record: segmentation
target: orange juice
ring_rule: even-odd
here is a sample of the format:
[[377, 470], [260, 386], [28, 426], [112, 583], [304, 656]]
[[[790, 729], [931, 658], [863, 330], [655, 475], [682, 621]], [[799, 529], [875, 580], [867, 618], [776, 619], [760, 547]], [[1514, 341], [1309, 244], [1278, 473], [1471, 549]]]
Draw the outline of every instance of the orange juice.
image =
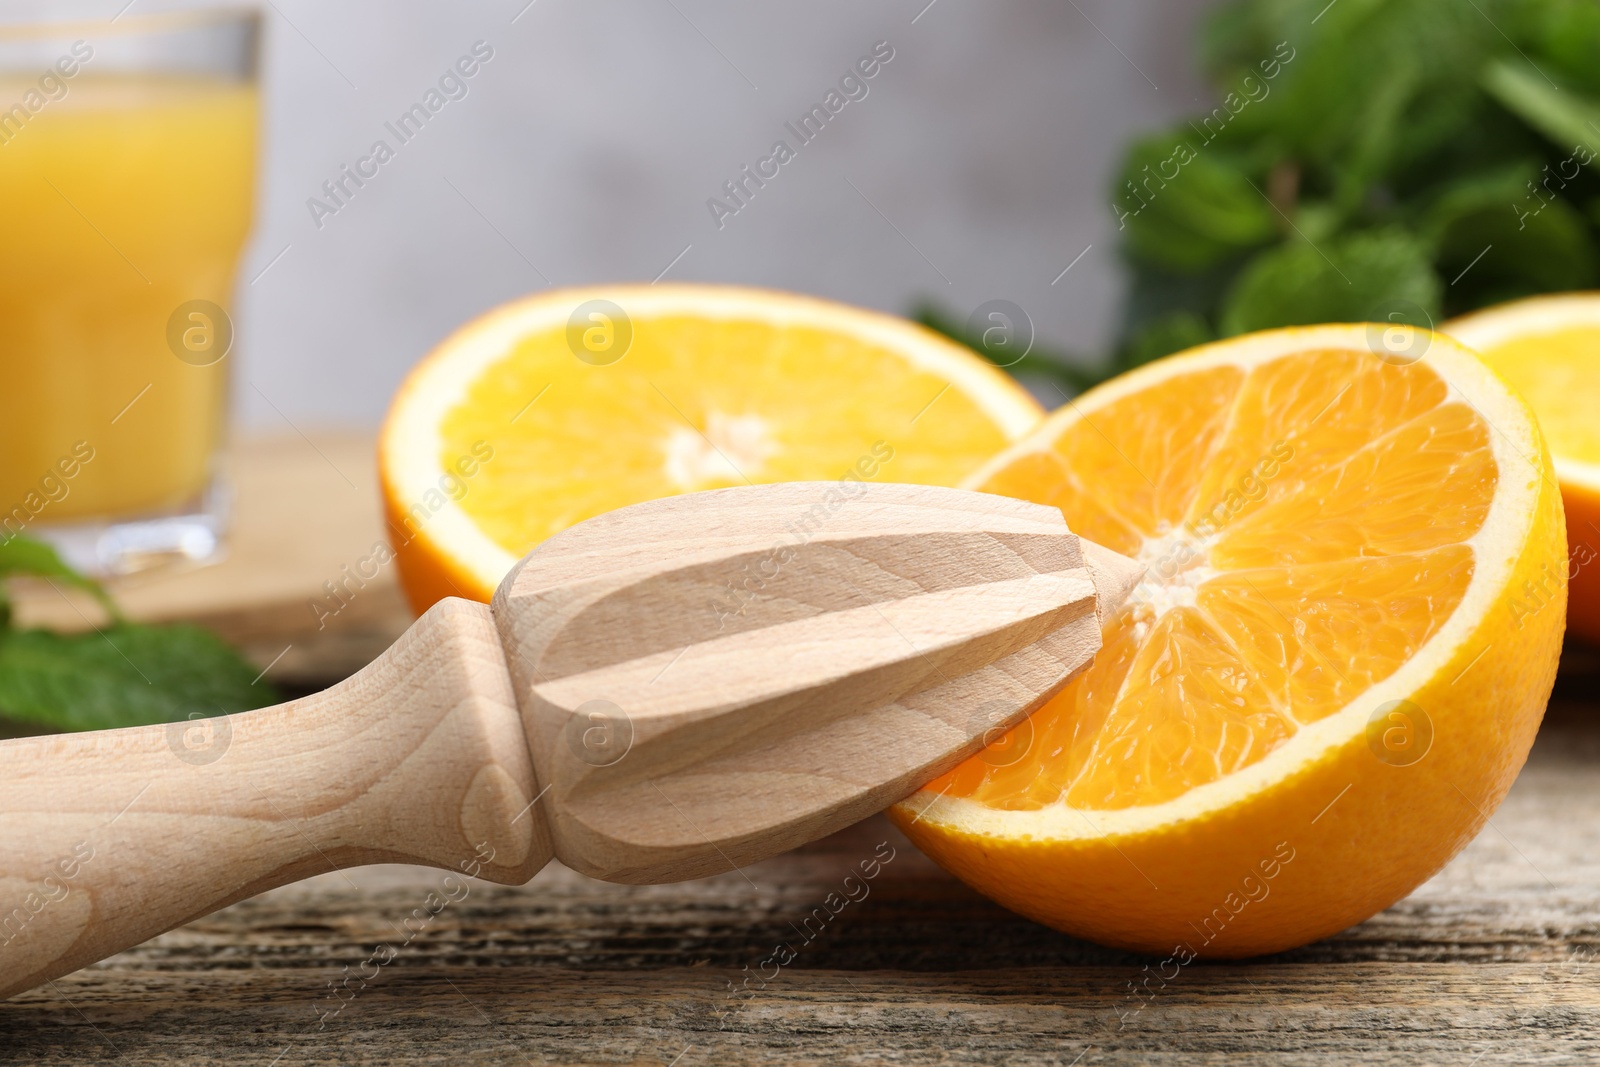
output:
[[[70, 81], [68, 91], [20, 121], [8, 121], [3, 109], [24, 98], [33, 81], [0, 79], [0, 325], [0, 515], [28, 500], [36, 521], [48, 523], [147, 512], [185, 504], [205, 488], [226, 405], [226, 360], [205, 366], [179, 358], [168, 343], [169, 321], [182, 306], [198, 299], [228, 307], [235, 267], [249, 229], [254, 185], [258, 104], [254, 85], [220, 79], [145, 75], [97, 75], [86, 71]], [[41, 480], [55, 491], [39, 509]]]

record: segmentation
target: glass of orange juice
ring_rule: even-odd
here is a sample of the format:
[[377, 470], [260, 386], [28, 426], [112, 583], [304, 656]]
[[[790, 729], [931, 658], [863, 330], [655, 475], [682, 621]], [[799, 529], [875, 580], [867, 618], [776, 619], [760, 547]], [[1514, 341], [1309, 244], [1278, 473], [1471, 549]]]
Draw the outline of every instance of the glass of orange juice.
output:
[[225, 423], [234, 275], [251, 223], [257, 154], [259, 13], [253, 11], [206, 11], [78, 23], [0, 25], [0, 418], [0, 542], [22, 533], [51, 541], [79, 566], [100, 574], [134, 571], [167, 560], [205, 561], [220, 554], [227, 505], [215, 462]]

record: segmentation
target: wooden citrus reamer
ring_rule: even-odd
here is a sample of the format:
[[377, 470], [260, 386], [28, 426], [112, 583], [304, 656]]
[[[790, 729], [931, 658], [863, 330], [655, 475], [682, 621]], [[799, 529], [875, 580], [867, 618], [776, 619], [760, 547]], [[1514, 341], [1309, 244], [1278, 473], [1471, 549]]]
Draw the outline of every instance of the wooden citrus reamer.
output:
[[257, 892], [339, 867], [382, 862], [420, 863], [521, 884], [554, 857], [588, 875], [632, 884], [678, 880], [740, 867], [826, 834], [890, 805], [981, 747], [1060, 688], [1100, 649], [1099, 617], [1121, 604], [1143, 572], [1135, 563], [1072, 535], [1056, 509], [983, 494], [924, 486], [792, 483], [704, 492], [624, 508], [565, 530], [525, 557], [502, 582], [492, 607], [453, 598], [434, 606], [376, 662], [328, 691], [281, 705], [210, 720], [0, 742], [0, 997], [37, 985]]

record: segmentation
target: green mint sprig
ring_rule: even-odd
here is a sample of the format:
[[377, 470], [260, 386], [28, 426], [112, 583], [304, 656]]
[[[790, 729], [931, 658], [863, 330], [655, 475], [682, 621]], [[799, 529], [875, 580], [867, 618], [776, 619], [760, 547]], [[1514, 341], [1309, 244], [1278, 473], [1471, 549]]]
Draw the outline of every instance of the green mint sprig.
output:
[[[134, 726], [212, 716], [277, 703], [279, 694], [234, 650], [209, 630], [190, 624], [145, 625], [126, 620], [102, 586], [68, 566], [51, 546], [22, 535], [0, 542], [0, 718], [66, 731]], [[107, 625], [80, 634], [15, 628], [5, 582], [18, 577], [42, 578], [84, 591], [99, 601], [109, 619]]]
[[[1225, 0], [1204, 22], [1197, 50], [1217, 91], [1197, 112], [1131, 141], [1104, 197], [1130, 285], [1118, 342], [1106, 359], [1079, 362], [1107, 376], [1193, 345], [1258, 329], [1323, 322], [1393, 321], [1425, 326], [1502, 301], [1543, 293], [1600, 287], [1600, 5], [1583, 0]], [[923, 308], [924, 321], [959, 317]]]

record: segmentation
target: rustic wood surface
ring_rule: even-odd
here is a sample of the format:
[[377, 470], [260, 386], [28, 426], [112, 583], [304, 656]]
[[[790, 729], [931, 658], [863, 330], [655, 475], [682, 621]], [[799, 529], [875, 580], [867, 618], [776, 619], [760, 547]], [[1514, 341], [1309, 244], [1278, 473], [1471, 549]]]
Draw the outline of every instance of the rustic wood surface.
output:
[[[1453, 1064], [1595, 1063], [1600, 1047], [1600, 701], [1558, 698], [1526, 770], [1488, 830], [1442, 873], [1397, 906], [1338, 936], [1268, 960], [1187, 967], [1139, 1011], [1126, 990], [1148, 961], [1055, 934], [991, 905], [923, 859], [881, 817], [740, 873], [663, 886], [623, 886], [595, 881], [554, 865], [522, 888], [476, 882], [425, 923], [427, 894], [444, 892], [439, 871], [388, 866], [332, 873], [243, 902], [93, 967], [0, 1004], [0, 1062], [64, 1064], [678, 1064], [1316, 1063]], [[894, 852], [861, 902], [851, 903], [807, 944], [794, 927], [886, 840]], [[728, 994], [783, 939], [798, 947], [798, 959], [748, 1001]]]
[[[625, 886], [594, 881], [554, 864], [524, 887], [442, 882], [444, 871], [377, 866], [330, 873], [247, 900], [0, 1005], [0, 1064], [547, 1064], [1008, 1064], [1175, 1063], [1590, 1064], [1600, 1061], [1600, 655], [1575, 643], [1567, 648], [1556, 696], [1528, 766], [1485, 832], [1443, 872], [1395, 907], [1333, 938], [1266, 960], [1186, 967], [1141, 1008], [1128, 987], [1153, 962], [1046, 931], [987, 902], [922, 858], [881, 817], [747, 870], [675, 885]], [[884, 854], [895, 849], [861, 901], [850, 904], [808, 941], [796, 929], [861, 861]], [[797, 959], [750, 999], [729, 996], [781, 940], [798, 947]], [[317, 640], [301, 627], [318, 686], [350, 658], [349, 649], [318, 660]], [[388, 614], [373, 610], [374, 632], [406, 621], [395, 598]], [[242, 626], [249, 616], [217, 600], [209, 614]]]

